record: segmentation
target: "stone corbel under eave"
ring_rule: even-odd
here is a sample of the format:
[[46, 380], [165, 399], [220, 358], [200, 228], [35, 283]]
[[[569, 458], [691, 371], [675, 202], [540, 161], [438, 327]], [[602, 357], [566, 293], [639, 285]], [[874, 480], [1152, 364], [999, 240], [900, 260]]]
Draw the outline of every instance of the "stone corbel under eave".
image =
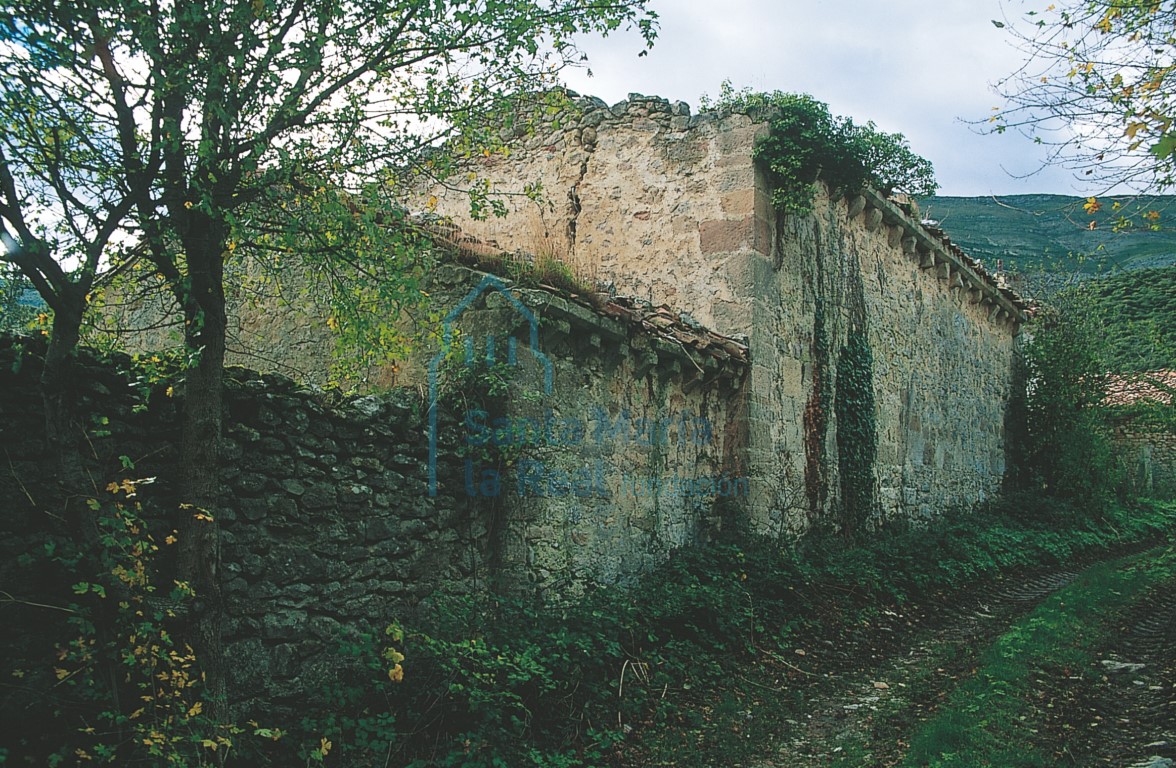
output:
[[[905, 234], [899, 241], [904, 253], [911, 258], [917, 258], [921, 269], [937, 268], [937, 276], [949, 281], [949, 287], [967, 288], [972, 303], [991, 304], [996, 311], [989, 313], [989, 319], [994, 322], [1010, 319], [1015, 326], [1025, 321], [1024, 313], [995, 285], [984, 279], [969, 266], [963, 263], [925, 230], [921, 225], [911, 219], [893, 203], [872, 189], [864, 189], [860, 195], [852, 199], [849, 210], [859, 212], [868, 206], [881, 212], [884, 221], [888, 224], [901, 227]], [[977, 300], [970, 294], [975, 291], [981, 294]]]

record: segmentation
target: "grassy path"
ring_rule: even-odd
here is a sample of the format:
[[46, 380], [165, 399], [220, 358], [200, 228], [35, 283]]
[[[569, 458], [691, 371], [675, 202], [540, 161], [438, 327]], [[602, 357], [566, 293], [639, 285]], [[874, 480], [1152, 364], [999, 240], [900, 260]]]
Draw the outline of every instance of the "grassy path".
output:
[[[990, 663], [987, 653], [1023, 630], [1023, 622], [1042, 621], [1042, 606], [1084, 583], [1109, 562], [1129, 558], [1172, 538], [1176, 505], [1155, 503], [1131, 509], [1110, 509], [1100, 521], [1071, 520], [1060, 510], [1027, 508], [944, 520], [925, 531], [888, 532], [848, 549], [827, 541], [796, 550], [729, 548], [682, 564], [667, 596], [684, 603], [655, 624], [664, 628], [667, 617], [708, 643], [676, 644], [689, 685], [656, 687], [660, 707], [635, 725], [617, 764], [682, 768], [792, 768], [918, 765], [1003, 765], [997, 757], [986, 763], [973, 758], [985, 733], [992, 732], [986, 714], [998, 696], [1017, 701], [1021, 691], [987, 675], [982, 685], [975, 682]], [[1046, 741], [1076, 743], [1075, 724], [1047, 718], [1044, 713], [1036, 726]], [[1111, 605], [1130, 605], [1135, 593], [1114, 581], [1108, 588], [1117, 602], [1099, 598], [1097, 616], [1113, 622]], [[984, 716], [958, 714], [954, 731], [936, 719], [955, 708], [974, 705]], [[1041, 704], [1074, 710], [1059, 692], [1030, 692]], [[1061, 749], [1046, 748], [1041, 764], [1053, 765]], [[1097, 625], [1089, 615], [1074, 620]], [[980, 696], [969, 705], [968, 690]], [[1073, 699], [1087, 694], [1069, 690]], [[663, 597], [645, 603], [660, 606]]]
[[[977, 671], [952, 692], [943, 707], [914, 733], [902, 766], [953, 766], [1013, 768], [1062, 765], [1108, 764], [1088, 752], [1100, 751], [1099, 729], [1106, 730], [1097, 706], [1085, 723], [1068, 722], [1089, 711], [1073, 705], [1084, 697], [1080, 691], [1118, 671], [1129, 672], [1136, 663], [1103, 658], [1121, 631], [1123, 616], [1132, 609], [1176, 588], [1176, 549], [1168, 546], [1092, 567], [1072, 583], [1045, 600], [1036, 610], [1015, 624], [979, 656]], [[1137, 755], [1130, 754], [1128, 745], [1121, 745], [1122, 760], [1147, 759], [1148, 744], [1157, 744], [1147, 722], [1140, 720]], [[1079, 755], [1065, 729], [1088, 733]], [[1059, 700], [1069, 700], [1071, 707], [1057, 712]]]
[[860, 767], [865, 766], [1016, 768], [1035, 766], [1148, 766], [1146, 759], [1176, 745], [1176, 547], [1168, 545], [1075, 570], [1063, 568], [1013, 576], [968, 598], [908, 607], [902, 613], [887, 611], [869, 634], [880, 640], [858, 644], [838, 657], [799, 663], [812, 678], [804, 696], [793, 701], [770, 758], [747, 763], [756, 768]]

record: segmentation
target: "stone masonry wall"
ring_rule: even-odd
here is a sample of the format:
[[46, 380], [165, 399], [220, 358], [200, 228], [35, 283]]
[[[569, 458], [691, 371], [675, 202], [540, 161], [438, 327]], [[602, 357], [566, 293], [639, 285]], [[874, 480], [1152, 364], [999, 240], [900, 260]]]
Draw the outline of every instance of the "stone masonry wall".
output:
[[811, 217], [777, 216], [770, 206], [770, 191], [752, 161], [753, 145], [768, 127], [740, 114], [690, 114], [685, 104], [633, 95], [611, 108], [596, 100], [581, 100], [579, 114], [558, 116], [558, 124], [517, 142], [508, 158], [488, 158], [476, 169], [500, 191], [511, 192], [538, 181], [546, 196], [540, 204], [516, 197], [512, 217], [488, 221], [469, 221], [463, 194], [439, 189], [425, 190], [440, 213], [450, 216], [464, 229], [507, 250], [535, 251], [544, 246], [617, 292], [674, 305], [719, 333], [748, 338], [752, 362], [743, 417], [748, 474], [753, 480], [748, 508], [757, 529], [767, 532], [799, 532], [824, 521], [836, 524], [842, 501], [834, 400], [837, 367], [848, 333], [863, 333], [872, 352], [877, 454], [872, 477], [876, 516], [924, 517], [951, 506], [973, 504], [998, 490], [1005, 470], [1004, 415], [1010, 393], [1020, 308], [981, 268], [901, 208], [871, 193], [846, 200], [821, 191]]
[[[854, 200], [833, 200], [821, 192], [813, 217], [779, 217], [772, 264], [757, 261], [757, 324], [752, 333], [751, 476], [785, 456], [786, 469], [776, 488], [760, 482], [757, 489], [776, 496], [762, 500], [772, 523], [803, 530], [817, 506], [836, 510], [838, 503], [837, 425], [831, 394], [837, 388], [837, 367], [850, 331], [864, 331], [873, 360], [874, 418], [878, 440], [874, 492], [881, 517], [925, 518], [952, 505], [968, 506], [998, 491], [1005, 471], [1004, 414], [1013, 385], [1014, 329], [1010, 323], [989, 321], [992, 306], [972, 299], [963, 287], [937, 275], [935, 265], [923, 266], [918, 250], [908, 254], [901, 243], [904, 223], [870, 226], [866, 207], [851, 216]], [[819, 410], [826, 416], [823, 437], [812, 415]]]
[[[514, 138], [509, 155], [478, 158], [476, 171], [505, 196], [511, 215], [477, 222], [468, 216], [468, 197], [458, 189], [422, 189], [419, 204], [449, 218], [488, 247], [564, 259], [614, 294], [672, 306], [689, 322], [747, 343], [752, 363], [737, 397], [710, 396], [732, 436], [709, 466], [737, 472], [750, 481], [741, 506], [759, 532], [800, 534], [814, 525], [840, 525], [846, 504], [841, 491], [857, 472], [844, 472], [839, 458], [849, 439], [837, 422], [838, 368], [848, 338], [861, 339], [872, 356], [873, 412], [869, 416], [878, 444], [868, 480], [875, 519], [924, 517], [954, 505], [967, 506], [997, 492], [1005, 471], [1004, 429], [1021, 310], [1015, 299], [936, 231], [924, 228], [910, 212], [869, 192], [848, 199], [819, 190], [813, 215], [777, 216], [751, 153], [768, 126], [741, 114], [691, 114], [685, 104], [634, 95], [612, 108], [589, 98], [532, 135]], [[249, 365], [298, 371], [305, 381], [323, 381], [333, 341], [306, 309], [236, 310], [239, 345], [265, 351]], [[586, 391], [596, 404], [612, 397], [632, 414], [651, 396], [657, 408], [677, 408], [677, 400], [643, 384], [642, 350], [625, 365], [602, 364]], [[372, 385], [425, 386], [429, 351], [397, 362], [394, 376], [376, 371]], [[583, 352], [592, 361], [608, 346], [608, 333], [590, 332], [605, 346], [584, 348], [582, 335], [572, 329], [562, 347], [570, 360]], [[433, 310], [442, 314], [462, 299], [461, 289], [429, 286]], [[582, 520], [584, 502], [565, 509], [548, 500], [552, 522], [565, 513]], [[520, 193], [537, 182], [544, 194], [537, 202]], [[658, 456], [673, 477], [679, 457]], [[593, 368], [571, 364], [565, 382]], [[555, 324], [577, 325], [556, 311]], [[486, 332], [460, 324], [475, 339]], [[575, 389], [560, 383], [561, 398]], [[680, 372], [693, 365], [680, 359]]]
[[432, 196], [437, 213], [455, 218], [465, 231], [508, 250], [565, 258], [585, 274], [613, 283], [619, 293], [671, 305], [688, 312], [703, 325], [731, 334], [748, 334], [753, 323], [753, 288], [747, 262], [750, 254], [767, 255], [771, 246], [772, 213], [758, 187], [750, 149], [767, 128], [742, 115], [692, 114], [685, 103], [635, 96], [610, 108], [597, 100], [583, 100], [583, 114], [555, 116], [560, 126], [543, 129], [513, 146], [510, 156], [485, 158], [475, 170], [500, 193], [521, 192], [526, 184], [540, 181], [545, 198], [537, 203], [519, 195], [507, 200], [511, 215], [474, 222], [468, 216], [468, 198], [460, 190], [437, 188], [422, 191], [421, 206]]
[[[573, 592], [589, 580], [614, 582], [649, 569], [675, 548], [696, 541], [717, 523], [715, 500], [747, 501], [748, 480], [728, 441], [744, 366], [702, 355], [543, 290], [511, 290], [517, 304], [497, 288], [498, 279], [459, 266], [442, 266], [433, 274], [429, 288], [437, 307], [453, 307], [453, 340], [447, 360], [433, 367], [444, 375], [473, 371], [476, 379], [490, 355], [511, 385], [508, 397], [467, 400], [452, 406], [458, 423], [455, 443], [467, 447], [457, 492], [500, 508], [500, 566], [505, 574], [524, 574], [543, 587]], [[406, 362], [402, 378], [427, 388], [429, 368], [442, 350], [434, 343]], [[531, 350], [531, 319], [536, 323], [537, 354]], [[510, 466], [499, 471], [494, 463], [511, 454]], [[545, 378], [544, 359], [550, 363], [550, 386]], [[494, 498], [485, 499], [487, 481]]]
[[[725, 436], [740, 431], [730, 425], [732, 395], [742, 385], [746, 364], [688, 350], [680, 340], [641, 329], [630, 317], [619, 319], [561, 297], [548, 290], [505, 286], [468, 299], [488, 275], [453, 263], [437, 265], [424, 285], [430, 298], [429, 319], [414, 325], [405, 318], [405, 334], [415, 340], [415, 348], [396, 363], [396, 387], [428, 400], [430, 364], [441, 346], [439, 317], [463, 305], [453, 324], [453, 356], [474, 358], [479, 365], [486, 363], [488, 338], [497, 342], [499, 364], [507, 362], [509, 338], [518, 347], [519, 364], [507, 372], [512, 396], [466, 427], [463, 418], [476, 409], [471, 404], [454, 404], [462, 428], [452, 439], [479, 441], [466, 452], [483, 454], [478, 460], [459, 464], [457, 496], [472, 496], [499, 510], [499, 570], [514, 576], [525, 574], [543, 588], [622, 580], [646, 570], [673, 549], [696, 539], [722, 489], [696, 491], [694, 480], [740, 480], [732, 500], [746, 500], [749, 493], [740, 454], [729, 446]], [[275, 305], [268, 310], [235, 306], [229, 311], [237, 325], [252, 323], [269, 345], [265, 356], [248, 358], [260, 367], [277, 360], [279, 371], [296, 370], [308, 374], [310, 387], [324, 381], [335, 344], [322, 319], [316, 332], [308, 331], [307, 310]], [[495, 420], [534, 424], [545, 434], [549, 425], [578, 428], [584, 435], [572, 444], [561, 432], [555, 442], [542, 433], [537, 440], [487, 439]], [[496, 457], [486, 453], [509, 453], [510, 470], [498, 473], [499, 497], [487, 499], [480, 486]], [[531, 329], [524, 312], [534, 319], [538, 349], [552, 365], [549, 390], [529, 351]], [[594, 480], [589, 491], [564, 493], [548, 486], [585, 472]], [[139, 352], [168, 341], [154, 331], [134, 343]], [[150, 318], [161, 311], [149, 305], [131, 311]], [[445, 373], [459, 372], [458, 360], [448, 360]], [[264, 315], [264, 327], [253, 322]]]
[[[570, 596], [592, 582], [623, 583], [665, 559], [671, 550], [706, 538], [718, 525], [716, 501], [746, 497], [746, 483], [726, 456], [727, 404], [742, 382], [742, 368], [674, 345], [542, 291], [519, 291], [489, 277], [495, 287], [479, 292], [488, 275], [456, 267], [439, 269], [433, 284], [439, 295], [470, 299], [452, 326], [458, 341], [439, 369], [438, 406], [431, 410], [428, 389], [405, 388], [337, 403], [284, 377], [230, 369], [226, 396], [223, 493], [217, 512], [222, 528], [222, 572], [227, 603], [226, 644], [237, 703], [297, 707], [299, 697], [332, 674], [331, 653], [348, 632], [390, 620], [438, 590], [469, 591], [492, 585]], [[142, 492], [161, 531], [176, 527], [174, 497], [182, 385], [142, 385], [129, 358], [117, 356], [110, 362], [83, 360], [79, 439], [97, 489], [126, 474], [120, 456], [134, 460], [133, 477], [156, 477]], [[0, 342], [0, 440], [8, 472], [0, 473], [0, 493], [10, 503], [0, 525], [0, 584], [24, 584], [20, 555], [40, 550], [52, 519], [43, 420], [38, 390], [40, 341], [1, 337]], [[535, 337], [514, 302], [543, 321]], [[484, 366], [491, 337], [501, 356], [497, 369]], [[475, 364], [467, 368], [464, 339], [470, 339]], [[540, 359], [551, 362], [551, 387], [547, 386]], [[512, 346], [518, 348], [518, 366], [506, 365]], [[28, 584], [20, 593], [37, 595], [37, 584]], [[533, 339], [542, 356], [529, 359]], [[431, 466], [439, 481], [431, 494]]]
[[[338, 643], [354, 629], [384, 621], [440, 588], [468, 590], [490, 577], [488, 562], [493, 549], [485, 510], [461, 502], [451, 494], [427, 497], [424, 478], [428, 451], [415, 394], [360, 400], [332, 408], [321, 397], [281, 377], [231, 371], [227, 388], [222, 497], [215, 512], [222, 529], [222, 577], [226, 603], [225, 644], [236, 704], [261, 703], [260, 710], [297, 702], [333, 672], [330, 657]], [[178, 524], [174, 497], [179, 431], [177, 407], [181, 394], [168, 398], [164, 385], [138, 388], [128, 358], [102, 363], [87, 357], [82, 364], [79, 442], [98, 497], [106, 483], [123, 478], [156, 478], [140, 494], [158, 541]], [[54, 501], [47, 475], [54, 462], [46, 453], [38, 380], [40, 348], [31, 342], [16, 346], [0, 338], [0, 446], [5, 446], [6, 470], [0, 477], [0, 490], [10, 502], [0, 523], [0, 581], [20, 594], [36, 596], [45, 584], [22, 582], [32, 571], [20, 565], [23, 556], [41, 551], [47, 536], [55, 531]], [[16, 622], [6, 622], [15, 635], [4, 638], [4, 648], [17, 648], [25, 630]], [[455, 471], [458, 459], [450, 448], [441, 460], [446, 471]], [[163, 548], [159, 561], [166, 574], [173, 549]], [[135, 462], [132, 470], [122, 467], [122, 455]]]
[[1176, 498], [1176, 434], [1158, 429], [1143, 429], [1127, 423], [1118, 425], [1114, 432], [1113, 439], [1126, 473], [1126, 481], [1130, 490], [1138, 495], [1164, 499]]

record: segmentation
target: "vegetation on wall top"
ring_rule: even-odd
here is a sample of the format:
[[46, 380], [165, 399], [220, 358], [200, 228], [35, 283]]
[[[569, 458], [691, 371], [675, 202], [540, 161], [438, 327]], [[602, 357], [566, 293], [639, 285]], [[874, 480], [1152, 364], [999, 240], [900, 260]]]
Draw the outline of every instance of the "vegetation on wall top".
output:
[[898, 133], [889, 134], [879, 130], [872, 121], [858, 126], [850, 118], [834, 116], [826, 104], [804, 94], [751, 92], [749, 88], [736, 91], [728, 80], [723, 83], [717, 100], [702, 99], [702, 107], [762, 116], [770, 120], [770, 133], [757, 144], [752, 157], [765, 168], [772, 186], [772, 201], [777, 210], [787, 213], [806, 214], [812, 211], [815, 183], [819, 178], [835, 190], [853, 193], [869, 186], [884, 194], [904, 193], [919, 197], [931, 195], [938, 188], [931, 163], [912, 152], [905, 137]]

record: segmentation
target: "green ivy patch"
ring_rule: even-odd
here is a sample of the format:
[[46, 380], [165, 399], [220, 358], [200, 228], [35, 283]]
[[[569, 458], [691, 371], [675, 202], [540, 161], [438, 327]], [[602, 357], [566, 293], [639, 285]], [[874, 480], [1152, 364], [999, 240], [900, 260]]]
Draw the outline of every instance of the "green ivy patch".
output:
[[846, 525], [851, 530], [858, 530], [868, 522], [874, 506], [874, 468], [877, 452], [877, 426], [875, 412], [873, 373], [873, 356], [865, 329], [850, 330], [837, 362], [835, 405], [837, 421], [837, 440], [842, 497]]
[[767, 117], [771, 131], [756, 146], [752, 156], [765, 170], [772, 187], [772, 202], [777, 211], [803, 215], [812, 212], [815, 182], [822, 180], [833, 190], [849, 193], [870, 187], [884, 194], [903, 193], [918, 197], [932, 195], [937, 187], [931, 162], [913, 153], [904, 135], [880, 131], [872, 121], [858, 126], [850, 118], [834, 116], [826, 104], [804, 94], [751, 92], [748, 88], [736, 92], [728, 80], [715, 103], [703, 98], [703, 107]]

